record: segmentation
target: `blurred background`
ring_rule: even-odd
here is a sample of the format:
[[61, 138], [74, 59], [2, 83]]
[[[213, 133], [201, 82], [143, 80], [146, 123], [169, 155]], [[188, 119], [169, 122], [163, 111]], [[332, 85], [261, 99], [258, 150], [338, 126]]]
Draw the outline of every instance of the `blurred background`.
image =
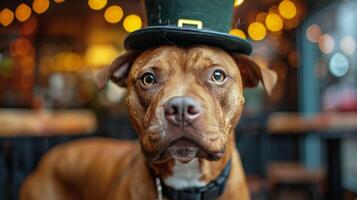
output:
[[[272, 97], [267, 97], [262, 87], [245, 91], [246, 101], [244, 113], [236, 131], [237, 144], [247, 176], [253, 199], [357, 199], [357, 61], [356, 50], [357, 28], [357, 0], [266, 0], [252, 1], [236, 0], [234, 18], [230, 34], [250, 40], [254, 46], [253, 57], [260, 65], [273, 69], [280, 77]], [[146, 20], [143, 11], [143, 2], [138, 0], [2, 0], [0, 6], [0, 199], [12, 200], [17, 198], [19, 188], [23, 180], [34, 168], [43, 154], [56, 145], [77, 139], [96, 136], [136, 139], [127, 116], [127, 109], [123, 101], [126, 91], [110, 83], [99, 92], [92, 79], [97, 70], [110, 64], [113, 59], [124, 51], [123, 41], [127, 34], [145, 26]]]

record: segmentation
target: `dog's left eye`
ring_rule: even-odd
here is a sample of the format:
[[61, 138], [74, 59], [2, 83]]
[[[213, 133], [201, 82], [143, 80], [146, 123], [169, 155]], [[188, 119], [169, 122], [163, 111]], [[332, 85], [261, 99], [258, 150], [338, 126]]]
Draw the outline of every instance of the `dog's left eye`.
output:
[[212, 81], [215, 82], [223, 82], [226, 78], [226, 77], [225, 73], [221, 70], [215, 70], [212, 75], [211, 78]]
[[152, 85], [156, 82], [154, 74], [150, 73], [147, 73], [143, 74], [140, 78], [140, 79], [143, 85], [148, 86]]

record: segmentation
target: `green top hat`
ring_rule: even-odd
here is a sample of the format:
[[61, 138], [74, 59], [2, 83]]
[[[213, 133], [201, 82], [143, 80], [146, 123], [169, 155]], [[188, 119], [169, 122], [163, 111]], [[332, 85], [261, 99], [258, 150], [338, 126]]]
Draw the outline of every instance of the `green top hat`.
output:
[[234, 0], [145, 0], [146, 7], [148, 26], [129, 34], [125, 40], [124, 45], [127, 50], [143, 50], [157, 46], [168, 44], [183, 46], [182, 45], [204, 44], [216, 46], [220, 47], [230, 52], [236, 52], [250, 55], [252, 48], [250, 44], [247, 40], [228, 34], [231, 26], [231, 22], [233, 14]]

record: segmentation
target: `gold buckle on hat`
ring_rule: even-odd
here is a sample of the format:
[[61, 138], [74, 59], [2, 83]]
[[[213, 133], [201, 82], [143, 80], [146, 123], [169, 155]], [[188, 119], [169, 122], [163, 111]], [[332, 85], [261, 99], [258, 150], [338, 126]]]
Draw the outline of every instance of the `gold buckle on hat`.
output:
[[178, 22], [178, 27], [183, 27], [185, 25], [191, 25], [196, 26], [197, 29], [202, 29], [203, 25], [202, 21], [198, 20], [184, 19], [179, 19]]

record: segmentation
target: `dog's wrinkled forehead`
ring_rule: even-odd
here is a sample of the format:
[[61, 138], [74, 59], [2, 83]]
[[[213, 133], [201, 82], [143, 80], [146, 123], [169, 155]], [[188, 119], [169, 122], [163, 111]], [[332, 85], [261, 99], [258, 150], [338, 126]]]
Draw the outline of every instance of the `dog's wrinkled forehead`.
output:
[[136, 78], [141, 69], [153, 67], [157, 64], [156, 69], [177, 70], [177, 66], [181, 66], [178, 69], [186, 71], [195, 71], [211, 67], [215, 65], [223, 67], [230, 73], [237, 73], [232, 77], [241, 77], [243, 82], [243, 87], [256, 87], [260, 81], [265, 88], [268, 94], [271, 94], [277, 79], [276, 73], [269, 69], [258, 65], [248, 56], [236, 53], [229, 53], [219, 48], [203, 45], [199, 46], [188, 47], [168, 46], [163, 46], [141, 52], [137, 52], [129, 51], [116, 58], [110, 66], [96, 73], [94, 80], [99, 88], [103, 88], [106, 82], [110, 79], [120, 86], [127, 87], [128, 85], [128, 78]]
[[151, 67], [170, 69], [170, 67], [175, 66], [180, 64], [180, 56], [183, 52], [184, 51], [179, 48], [175, 47], [164, 46], [155, 49], [151, 49], [144, 52], [136, 59], [131, 70], [131, 75], [134, 76], [138, 76], [140, 72], [141, 71]]
[[227, 68], [227, 70], [231, 70], [233, 72], [238, 72], [237, 68], [234, 61], [229, 54], [222, 50], [218, 48], [206, 46], [196, 46], [188, 48], [182, 48], [174, 46], [162, 46], [155, 49], [151, 49], [144, 52], [137, 58], [134, 64], [133, 68], [131, 72], [134, 76], [142, 70], [148, 67], [157, 67], [168, 70], [175, 70], [178, 66], [180, 70], [187, 72], [190, 71], [195, 71], [204, 70], [215, 65]]

